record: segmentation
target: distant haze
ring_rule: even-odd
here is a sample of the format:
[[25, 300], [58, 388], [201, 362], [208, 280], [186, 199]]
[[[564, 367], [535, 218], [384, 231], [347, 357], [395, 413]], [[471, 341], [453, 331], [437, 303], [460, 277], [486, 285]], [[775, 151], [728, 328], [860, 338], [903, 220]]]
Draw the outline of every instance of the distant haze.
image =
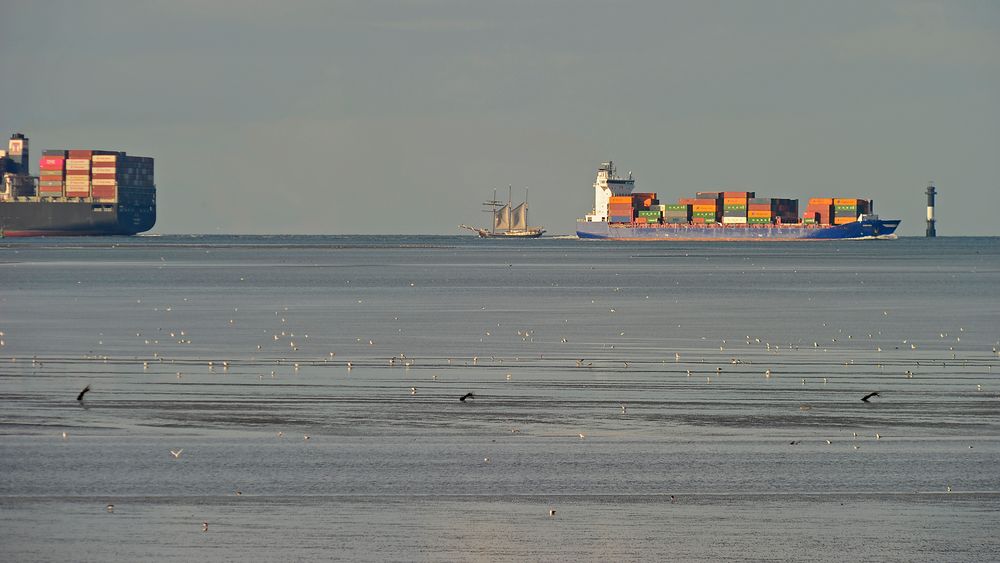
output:
[[614, 159], [621, 173], [634, 172], [638, 190], [658, 192], [665, 201], [713, 188], [748, 189], [772, 197], [860, 196], [873, 198], [882, 217], [903, 219], [899, 235], [923, 233], [926, 184], [933, 179], [939, 190], [938, 231], [940, 235], [1000, 235], [1000, 1], [951, 1], [557, 2], [374, 2], [0, 1], [0, 136], [20, 131], [30, 137], [33, 162], [44, 148], [108, 148], [156, 158], [159, 233], [459, 234], [458, 223], [485, 223], [480, 203], [512, 184], [516, 200], [530, 187], [531, 221], [554, 234], [574, 232], [574, 221], [593, 207], [591, 184], [600, 161]]

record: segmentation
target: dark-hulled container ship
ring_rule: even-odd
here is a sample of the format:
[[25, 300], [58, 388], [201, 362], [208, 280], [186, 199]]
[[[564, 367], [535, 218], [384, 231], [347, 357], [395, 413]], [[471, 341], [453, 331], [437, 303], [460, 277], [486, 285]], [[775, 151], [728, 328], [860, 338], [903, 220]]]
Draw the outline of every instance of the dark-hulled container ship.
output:
[[23, 134], [15, 133], [9, 141], [7, 151], [0, 150], [0, 173], [4, 182], [0, 186], [0, 235], [6, 237], [31, 236], [132, 235], [150, 230], [156, 222], [156, 194], [153, 158], [129, 155], [121, 151], [99, 150], [44, 150], [39, 161], [38, 177], [30, 175], [29, 141]]
[[609, 161], [600, 166], [595, 183], [595, 205], [591, 213], [577, 221], [577, 234], [580, 238], [623, 240], [706, 240], [711, 241], [869, 239], [892, 238], [900, 220], [883, 220], [873, 213], [873, 201], [854, 197], [826, 197], [810, 199], [804, 213], [800, 214], [798, 200], [781, 198], [757, 198], [755, 192], [735, 191], [697, 192], [694, 198], [681, 198], [676, 203], [662, 204], [655, 193], [634, 192], [635, 182], [630, 172], [627, 177], [617, 176], [613, 163]]

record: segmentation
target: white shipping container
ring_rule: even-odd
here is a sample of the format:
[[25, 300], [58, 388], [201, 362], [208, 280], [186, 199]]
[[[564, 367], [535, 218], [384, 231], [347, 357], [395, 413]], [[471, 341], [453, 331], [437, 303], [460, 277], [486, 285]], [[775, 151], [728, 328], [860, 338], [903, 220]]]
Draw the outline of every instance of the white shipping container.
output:
[[96, 165], [99, 163], [95, 163], [95, 166], [91, 171], [93, 175], [104, 174], [116, 174], [116, 168], [112, 167], [97, 167]]
[[89, 170], [91, 165], [90, 160], [88, 159], [66, 159], [66, 170]]
[[93, 186], [116, 186], [117, 182], [113, 179], [95, 179], [91, 181]]
[[747, 217], [725, 217], [725, 215], [722, 219], [723, 224], [747, 224]]
[[96, 163], [98, 162], [107, 163], [112, 163], [116, 162], [117, 155], [92, 155], [92, 161]]

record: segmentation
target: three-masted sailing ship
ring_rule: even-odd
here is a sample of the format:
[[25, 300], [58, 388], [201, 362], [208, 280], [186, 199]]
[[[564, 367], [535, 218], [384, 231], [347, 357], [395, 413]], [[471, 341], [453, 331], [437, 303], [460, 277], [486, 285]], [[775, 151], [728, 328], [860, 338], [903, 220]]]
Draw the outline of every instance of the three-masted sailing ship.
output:
[[490, 213], [492, 218], [492, 226], [488, 229], [463, 225], [459, 227], [476, 232], [482, 238], [538, 238], [545, 232], [543, 228], [528, 226], [528, 213], [527, 190], [525, 190], [525, 200], [516, 207], [512, 207], [511, 189], [509, 187], [509, 194], [507, 203], [497, 200], [495, 189], [493, 199], [484, 203], [486, 213]]

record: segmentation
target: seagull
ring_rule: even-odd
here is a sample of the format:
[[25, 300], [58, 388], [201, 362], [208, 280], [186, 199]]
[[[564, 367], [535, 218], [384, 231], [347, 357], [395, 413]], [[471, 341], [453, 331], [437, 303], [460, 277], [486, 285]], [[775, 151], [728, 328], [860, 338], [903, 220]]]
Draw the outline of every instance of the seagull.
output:
[[114, 509], [114, 505], [112, 504], [108, 504], [106, 507], [107, 512], [112, 513], [113, 513]]
[[86, 393], [90, 391], [90, 385], [88, 384], [78, 395], [76, 400], [82, 402]]
[[203, 523], [203, 532], [207, 532], [208, 530], [208, 523], [209, 522], [205, 521]]
[[178, 450], [170, 450], [171, 455], [176, 459], [180, 457], [182, 452], [183, 452], [183, 448], [182, 448]]
[[468, 399], [474, 399], [475, 397], [473, 393], [469, 392], [459, 398], [460, 401], [464, 402]]
[[62, 439], [64, 440], [68, 439], [68, 435], [67, 432], [63, 431], [62, 434]]
[[550, 517], [554, 517], [556, 514], [556, 510], [554, 509], [550, 509], [548, 514], [549, 514]]
[[578, 435], [580, 439], [584, 439], [585, 438], [585, 434], [582, 433], [578, 434]]
[[868, 394], [861, 398], [861, 401], [864, 402], [868, 403], [870, 398], [880, 396], [879, 392], [877, 391]]

